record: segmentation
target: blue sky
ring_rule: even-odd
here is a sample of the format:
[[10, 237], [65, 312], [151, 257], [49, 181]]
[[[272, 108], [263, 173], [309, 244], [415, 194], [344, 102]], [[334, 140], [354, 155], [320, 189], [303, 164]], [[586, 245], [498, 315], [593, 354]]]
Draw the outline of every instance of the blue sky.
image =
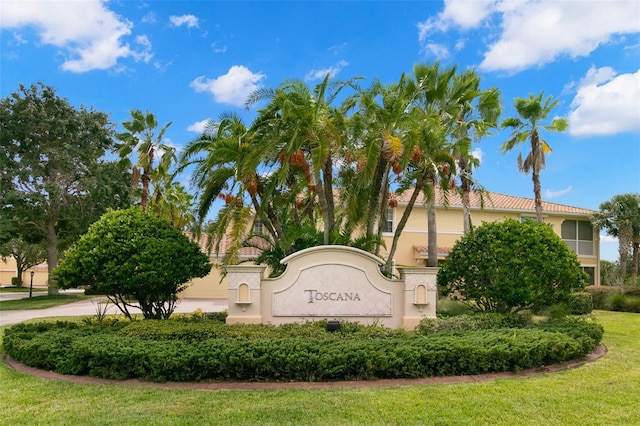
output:
[[[313, 86], [329, 71], [335, 78], [365, 77], [365, 86], [376, 78], [385, 83], [395, 83], [403, 72], [410, 73], [415, 63], [458, 65], [459, 69], [474, 68], [481, 75], [484, 89], [495, 86], [501, 90], [505, 108], [503, 118], [515, 115], [512, 99], [542, 92], [559, 100], [555, 114], [569, 119], [570, 127], [566, 134], [543, 134], [553, 150], [541, 177], [544, 200], [593, 209], [617, 193], [640, 192], [640, 1], [606, 0], [464, 0], [412, 2], [358, 1], [329, 2], [115, 1], [86, 0], [64, 1], [0, 0], [0, 95], [5, 98], [22, 83], [26, 85], [42, 81], [75, 106], [84, 105], [109, 113], [115, 124], [127, 120], [131, 109], [150, 110], [161, 123], [173, 122], [166, 134], [167, 142], [179, 147], [196, 137], [207, 119], [216, 119], [222, 112], [237, 111], [250, 122], [255, 113], [243, 107], [247, 95], [259, 87], [276, 87], [286, 79], [303, 79]], [[499, 131], [474, 146], [482, 164], [474, 176], [490, 191], [532, 198], [531, 177], [518, 173], [516, 163], [517, 151], [502, 156], [498, 148], [509, 134]], [[603, 239], [602, 258], [617, 259], [615, 240]]]

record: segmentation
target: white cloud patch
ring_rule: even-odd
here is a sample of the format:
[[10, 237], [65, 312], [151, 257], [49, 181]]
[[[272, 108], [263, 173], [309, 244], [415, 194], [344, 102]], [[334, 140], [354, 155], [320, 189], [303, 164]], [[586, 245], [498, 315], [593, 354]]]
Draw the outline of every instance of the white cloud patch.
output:
[[154, 24], [158, 21], [154, 12], [149, 12], [144, 16], [143, 15], [141, 22], [143, 23], [150, 24]]
[[601, 45], [611, 42], [614, 35], [640, 32], [640, 2], [635, 0], [599, 1], [566, 1], [548, 0], [534, 1], [529, 0], [518, 2], [505, 1], [497, 4], [498, 13], [502, 15], [501, 33], [499, 39], [489, 47], [479, 68], [487, 71], [504, 70], [515, 72], [534, 66], [539, 66], [553, 61], [560, 56], [578, 57], [587, 56]]
[[472, 150], [471, 155], [475, 158], [481, 163], [485, 155], [483, 151], [482, 151], [480, 147], [477, 147]]
[[474, 28], [481, 24], [493, 11], [496, 6], [494, 0], [476, 0], [472, 1], [466, 0], [445, 0], [444, 10], [436, 16], [418, 24], [419, 34], [419, 41], [422, 43], [429, 39], [429, 36], [436, 32], [444, 32], [453, 27], [458, 27], [464, 29], [469, 29]]
[[600, 239], [601, 243], [613, 243], [618, 244], [619, 242], [617, 237], [611, 236], [607, 234], [600, 234]]
[[[532, 67], [541, 66], [563, 56], [574, 58], [588, 55], [600, 46], [619, 40], [622, 35], [640, 33], [640, 2], [635, 0], [594, 1], [520, 0], [446, 0], [443, 11], [418, 24], [418, 39], [423, 51], [433, 52], [433, 46], [439, 44], [436, 36], [451, 29], [468, 30], [484, 26], [490, 29], [489, 35], [494, 42], [490, 44], [479, 67], [488, 72], [501, 70], [516, 72]], [[493, 22], [499, 22], [499, 27], [495, 26]]]
[[17, 30], [27, 27], [35, 28], [40, 44], [50, 45], [60, 48], [66, 58], [60, 67], [64, 70], [79, 73], [97, 69], [108, 69], [116, 66], [119, 59], [131, 57], [135, 60], [148, 62], [152, 56], [150, 40], [137, 39], [137, 50], [131, 47], [124, 39], [130, 35], [133, 25], [130, 21], [123, 19], [105, 7], [105, 3], [100, 0], [88, 0], [80, 2], [40, 1], [0, 2], [1, 28]]
[[236, 65], [231, 67], [227, 73], [216, 78], [210, 79], [204, 76], [199, 76], [189, 84], [197, 92], [207, 92], [213, 95], [215, 102], [230, 104], [237, 106], [243, 106], [249, 95], [254, 91], [261, 87], [260, 81], [267, 77], [262, 73], [254, 73], [244, 66]]
[[214, 53], [225, 53], [227, 49], [227, 46], [225, 45], [220, 45], [220, 43], [221, 42], [217, 41], [213, 43], [212, 44], [211, 46]]
[[183, 25], [189, 28], [199, 28], [199, 18], [193, 15], [173, 15], [168, 18], [172, 26], [178, 27]]
[[634, 73], [630, 73], [617, 75], [615, 71], [609, 67], [596, 68], [592, 67], [578, 85], [577, 92], [571, 104], [571, 111], [568, 118], [570, 123], [569, 133], [576, 136], [597, 136], [612, 135], [625, 132], [640, 133], [640, 69]]
[[342, 69], [349, 65], [347, 61], [341, 60], [336, 64], [330, 67], [323, 69], [314, 69], [310, 71], [305, 75], [304, 80], [307, 81], [312, 81], [317, 80], [324, 79], [327, 74], [330, 74], [331, 77], [335, 77]]
[[204, 120], [196, 122], [187, 127], [187, 131], [195, 132], [200, 134], [204, 133], [205, 130], [208, 124], [211, 120], [210, 118], [209, 118], [204, 119]]
[[546, 199], [551, 199], [560, 197], [569, 193], [572, 191], [572, 186], [559, 190], [548, 190], [550, 189], [545, 190], [544, 194]]

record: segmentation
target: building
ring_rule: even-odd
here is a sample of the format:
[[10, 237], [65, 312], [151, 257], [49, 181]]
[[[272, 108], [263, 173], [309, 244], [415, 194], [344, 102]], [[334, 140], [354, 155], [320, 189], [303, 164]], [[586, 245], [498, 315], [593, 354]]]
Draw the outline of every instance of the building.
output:
[[[544, 220], [551, 225], [556, 233], [577, 253], [582, 269], [590, 275], [590, 285], [600, 285], [600, 257], [599, 234], [588, 218], [595, 212], [591, 210], [543, 201]], [[535, 219], [535, 208], [533, 199], [494, 193], [486, 193], [481, 197], [480, 192], [472, 192], [469, 200], [473, 226], [478, 226], [483, 222], [491, 222], [507, 218], [518, 220]], [[414, 206], [410, 217], [400, 238], [397, 250], [394, 256], [394, 266], [417, 266], [426, 265], [427, 253], [427, 209], [420, 194]], [[463, 217], [462, 200], [453, 192], [449, 192], [447, 205], [441, 195], [437, 193], [436, 206], [438, 251], [438, 260], [442, 262], [455, 243], [463, 234]], [[220, 269], [221, 257], [212, 252], [211, 260], [214, 265], [211, 272], [207, 277], [194, 279], [192, 285], [179, 295], [184, 298], [228, 298], [227, 286]], [[389, 208], [383, 225], [383, 237], [387, 247], [391, 247], [393, 233], [406, 208], [411, 193], [407, 192], [397, 196], [397, 206]], [[8, 285], [15, 274], [15, 266], [11, 258], [6, 262], [0, 262], [0, 284]], [[42, 284], [46, 282], [46, 267], [39, 265], [35, 270], [34, 284]], [[241, 258], [248, 260], [256, 257], [260, 253], [254, 248], [246, 248], [241, 251]], [[220, 243], [220, 253], [225, 253], [227, 240]], [[30, 269], [24, 275], [25, 285], [29, 282]], [[206, 252], [206, 241], [201, 241], [201, 248]], [[384, 249], [380, 256], [387, 257]]]

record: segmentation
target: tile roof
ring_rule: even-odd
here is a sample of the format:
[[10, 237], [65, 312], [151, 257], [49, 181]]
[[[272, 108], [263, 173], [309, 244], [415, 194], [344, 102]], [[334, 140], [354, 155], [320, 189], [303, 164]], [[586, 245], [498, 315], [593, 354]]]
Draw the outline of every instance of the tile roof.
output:
[[[485, 210], [510, 211], [535, 212], [535, 204], [534, 199], [489, 192], [482, 193], [476, 190], [472, 190], [470, 194], [470, 208], [475, 209], [485, 208]], [[543, 201], [542, 205], [544, 213], [556, 213], [572, 215], [592, 215], [595, 211], [587, 209]], [[442, 190], [436, 190], [436, 206], [442, 206], [447, 205], [448, 208], [462, 208], [462, 201], [460, 195], [455, 191], [449, 191], [445, 199]], [[405, 204], [410, 200], [412, 188], [396, 196], [398, 200], [399, 204]], [[421, 192], [416, 201], [417, 205], [425, 203], [424, 196]]]

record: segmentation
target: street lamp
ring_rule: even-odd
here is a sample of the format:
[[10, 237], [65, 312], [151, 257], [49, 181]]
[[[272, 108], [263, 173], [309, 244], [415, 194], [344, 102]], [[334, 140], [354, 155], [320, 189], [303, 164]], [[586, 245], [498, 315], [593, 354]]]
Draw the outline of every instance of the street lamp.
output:
[[29, 297], [30, 298], [32, 297], [33, 279], [35, 272], [32, 270], [30, 273], [31, 278], [30, 282], [30, 286]]

